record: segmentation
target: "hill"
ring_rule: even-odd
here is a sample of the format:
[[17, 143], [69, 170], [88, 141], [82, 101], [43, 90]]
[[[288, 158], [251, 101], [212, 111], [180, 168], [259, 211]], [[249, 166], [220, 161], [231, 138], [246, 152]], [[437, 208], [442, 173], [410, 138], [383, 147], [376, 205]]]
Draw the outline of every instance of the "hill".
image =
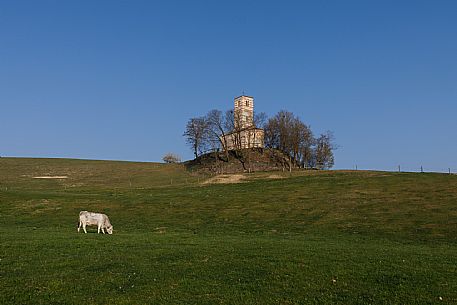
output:
[[[457, 303], [457, 179], [456, 175], [352, 171], [300, 171], [245, 174], [233, 184], [207, 183], [217, 178], [188, 172], [183, 166], [151, 163], [49, 159], [0, 158], [0, 304], [215, 304], [416, 304]], [[95, 227], [87, 234], [75, 233], [79, 210], [101, 211], [109, 215], [115, 231], [113, 235], [97, 235]]]
[[264, 171], [284, 171], [289, 169], [290, 162], [288, 157], [279, 150], [266, 148], [251, 148], [238, 151], [232, 150], [227, 153], [223, 152], [213, 152], [204, 154], [193, 160], [188, 161], [184, 163], [185, 167], [189, 170], [195, 172], [215, 174], [227, 174]]

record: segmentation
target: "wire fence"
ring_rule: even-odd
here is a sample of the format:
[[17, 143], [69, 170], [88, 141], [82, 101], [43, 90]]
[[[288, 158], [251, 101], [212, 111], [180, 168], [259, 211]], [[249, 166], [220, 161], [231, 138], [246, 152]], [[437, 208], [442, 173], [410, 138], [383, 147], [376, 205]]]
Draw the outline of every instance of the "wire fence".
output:
[[356, 164], [352, 169], [355, 170], [374, 170], [394, 172], [405, 172], [428, 173], [436, 173], [453, 174], [457, 174], [457, 167], [429, 167], [421, 165], [416, 166], [408, 165], [394, 165], [390, 168], [376, 168], [361, 166]]

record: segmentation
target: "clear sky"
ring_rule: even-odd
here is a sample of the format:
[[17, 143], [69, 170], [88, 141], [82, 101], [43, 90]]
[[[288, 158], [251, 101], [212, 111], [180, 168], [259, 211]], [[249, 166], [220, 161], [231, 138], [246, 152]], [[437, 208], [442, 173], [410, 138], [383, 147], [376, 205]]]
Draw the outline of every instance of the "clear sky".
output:
[[438, 171], [457, 170], [457, 0], [304, 1], [44, 1], [0, 0], [0, 156], [59, 157], [159, 161], [166, 152], [174, 152], [189, 160], [193, 156], [182, 136], [187, 119], [204, 114], [214, 108], [226, 110], [233, 106], [233, 98], [243, 92], [254, 97], [256, 110], [272, 116], [282, 108], [295, 113], [317, 133], [333, 130], [339, 148], [335, 153], [335, 168], [353, 168], [393, 170], [400, 164], [406, 170], [424, 169]]

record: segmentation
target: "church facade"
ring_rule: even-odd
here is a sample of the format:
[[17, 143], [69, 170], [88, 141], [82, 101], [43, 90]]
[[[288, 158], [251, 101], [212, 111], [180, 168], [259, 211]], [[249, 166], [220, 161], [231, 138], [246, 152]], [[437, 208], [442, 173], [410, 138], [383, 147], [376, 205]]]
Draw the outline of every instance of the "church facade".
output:
[[227, 150], [231, 150], [253, 148], [264, 148], [264, 130], [255, 126], [254, 121], [254, 99], [250, 96], [242, 95], [234, 99], [234, 105], [233, 120], [234, 130], [225, 135], [225, 139]]

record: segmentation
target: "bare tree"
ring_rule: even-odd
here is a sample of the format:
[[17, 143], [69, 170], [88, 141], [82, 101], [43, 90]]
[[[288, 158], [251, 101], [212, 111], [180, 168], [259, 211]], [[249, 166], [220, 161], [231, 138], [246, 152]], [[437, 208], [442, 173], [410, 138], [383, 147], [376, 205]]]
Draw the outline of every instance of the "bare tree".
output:
[[304, 129], [304, 124], [290, 112], [282, 110], [269, 120], [265, 127], [266, 141], [266, 145], [269, 147], [278, 149], [288, 156], [288, 165], [289, 169], [291, 171], [293, 160], [296, 164], [301, 141], [301, 130]]
[[274, 118], [270, 118], [266, 124], [264, 128], [264, 139], [265, 147], [270, 148], [279, 148], [279, 140], [280, 136], [279, 131], [279, 125], [278, 127], [279, 122]]
[[229, 161], [228, 142], [228, 136], [229, 130], [227, 130], [227, 116], [220, 111], [215, 109], [208, 112], [205, 118], [208, 125], [208, 139], [212, 144], [213, 149], [221, 148], [225, 153], [226, 157], [226, 161]]
[[242, 130], [242, 120], [240, 112], [230, 110], [226, 112], [226, 129], [231, 131], [229, 136], [230, 136], [232, 143], [232, 145], [236, 151], [237, 151], [241, 150], [242, 146], [241, 136]]
[[315, 166], [315, 161], [313, 148], [315, 144], [315, 139], [312, 137], [309, 142], [305, 143], [306, 144], [302, 146], [300, 154], [301, 156], [301, 165], [305, 168], [314, 168]]
[[325, 134], [321, 134], [319, 138], [316, 139], [316, 145], [314, 154], [315, 160], [316, 168], [321, 169], [328, 169], [334, 166], [334, 158], [333, 151], [336, 147], [333, 142], [334, 140], [333, 133], [328, 130]]
[[283, 152], [288, 158], [289, 171], [293, 166], [301, 166], [306, 167], [311, 165], [314, 159], [313, 154], [313, 146], [316, 144], [310, 127], [302, 122], [300, 119], [290, 112], [282, 110], [273, 117], [269, 119], [265, 126], [265, 146], [268, 147], [277, 149]]
[[186, 129], [183, 135], [186, 137], [186, 141], [192, 148], [195, 158], [197, 158], [205, 149], [208, 143], [207, 141], [208, 137], [208, 125], [204, 117], [200, 117], [198, 118], [191, 118], [186, 125]]
[[286, 111], [282, 110], [277, 115], [277, 119], [279, 123], [278, 125], [279, 129], [278, 131], [280, 136], [279, 138], [280, 142], [279, 143], [279, 148], [290, 156], [292, 155], [293, 147], [292, 141], [292, 137], [291, 133], [293, 129], [293, 124], [295, 117], [291, 112]]
[[162, 159], [165, 163], [180, 163], [181, 161], [181, 159], [179, 155], [171, 153], [166, 153]]
[[253, 121], [254, 127], [259, 128], [264, 128], [268, 119], [268, 118], [265, 112], [259, 112], [261, 113], [256, 113], [255, 112]]
[[291, 140], [293, 156], [295, 163], [301, 166], [306, 167], [312, 157], [312, 148], [315, 142], [311, 128], [302, 122], [297, 118], [295, 118], [292, 128], [291, 133]]

